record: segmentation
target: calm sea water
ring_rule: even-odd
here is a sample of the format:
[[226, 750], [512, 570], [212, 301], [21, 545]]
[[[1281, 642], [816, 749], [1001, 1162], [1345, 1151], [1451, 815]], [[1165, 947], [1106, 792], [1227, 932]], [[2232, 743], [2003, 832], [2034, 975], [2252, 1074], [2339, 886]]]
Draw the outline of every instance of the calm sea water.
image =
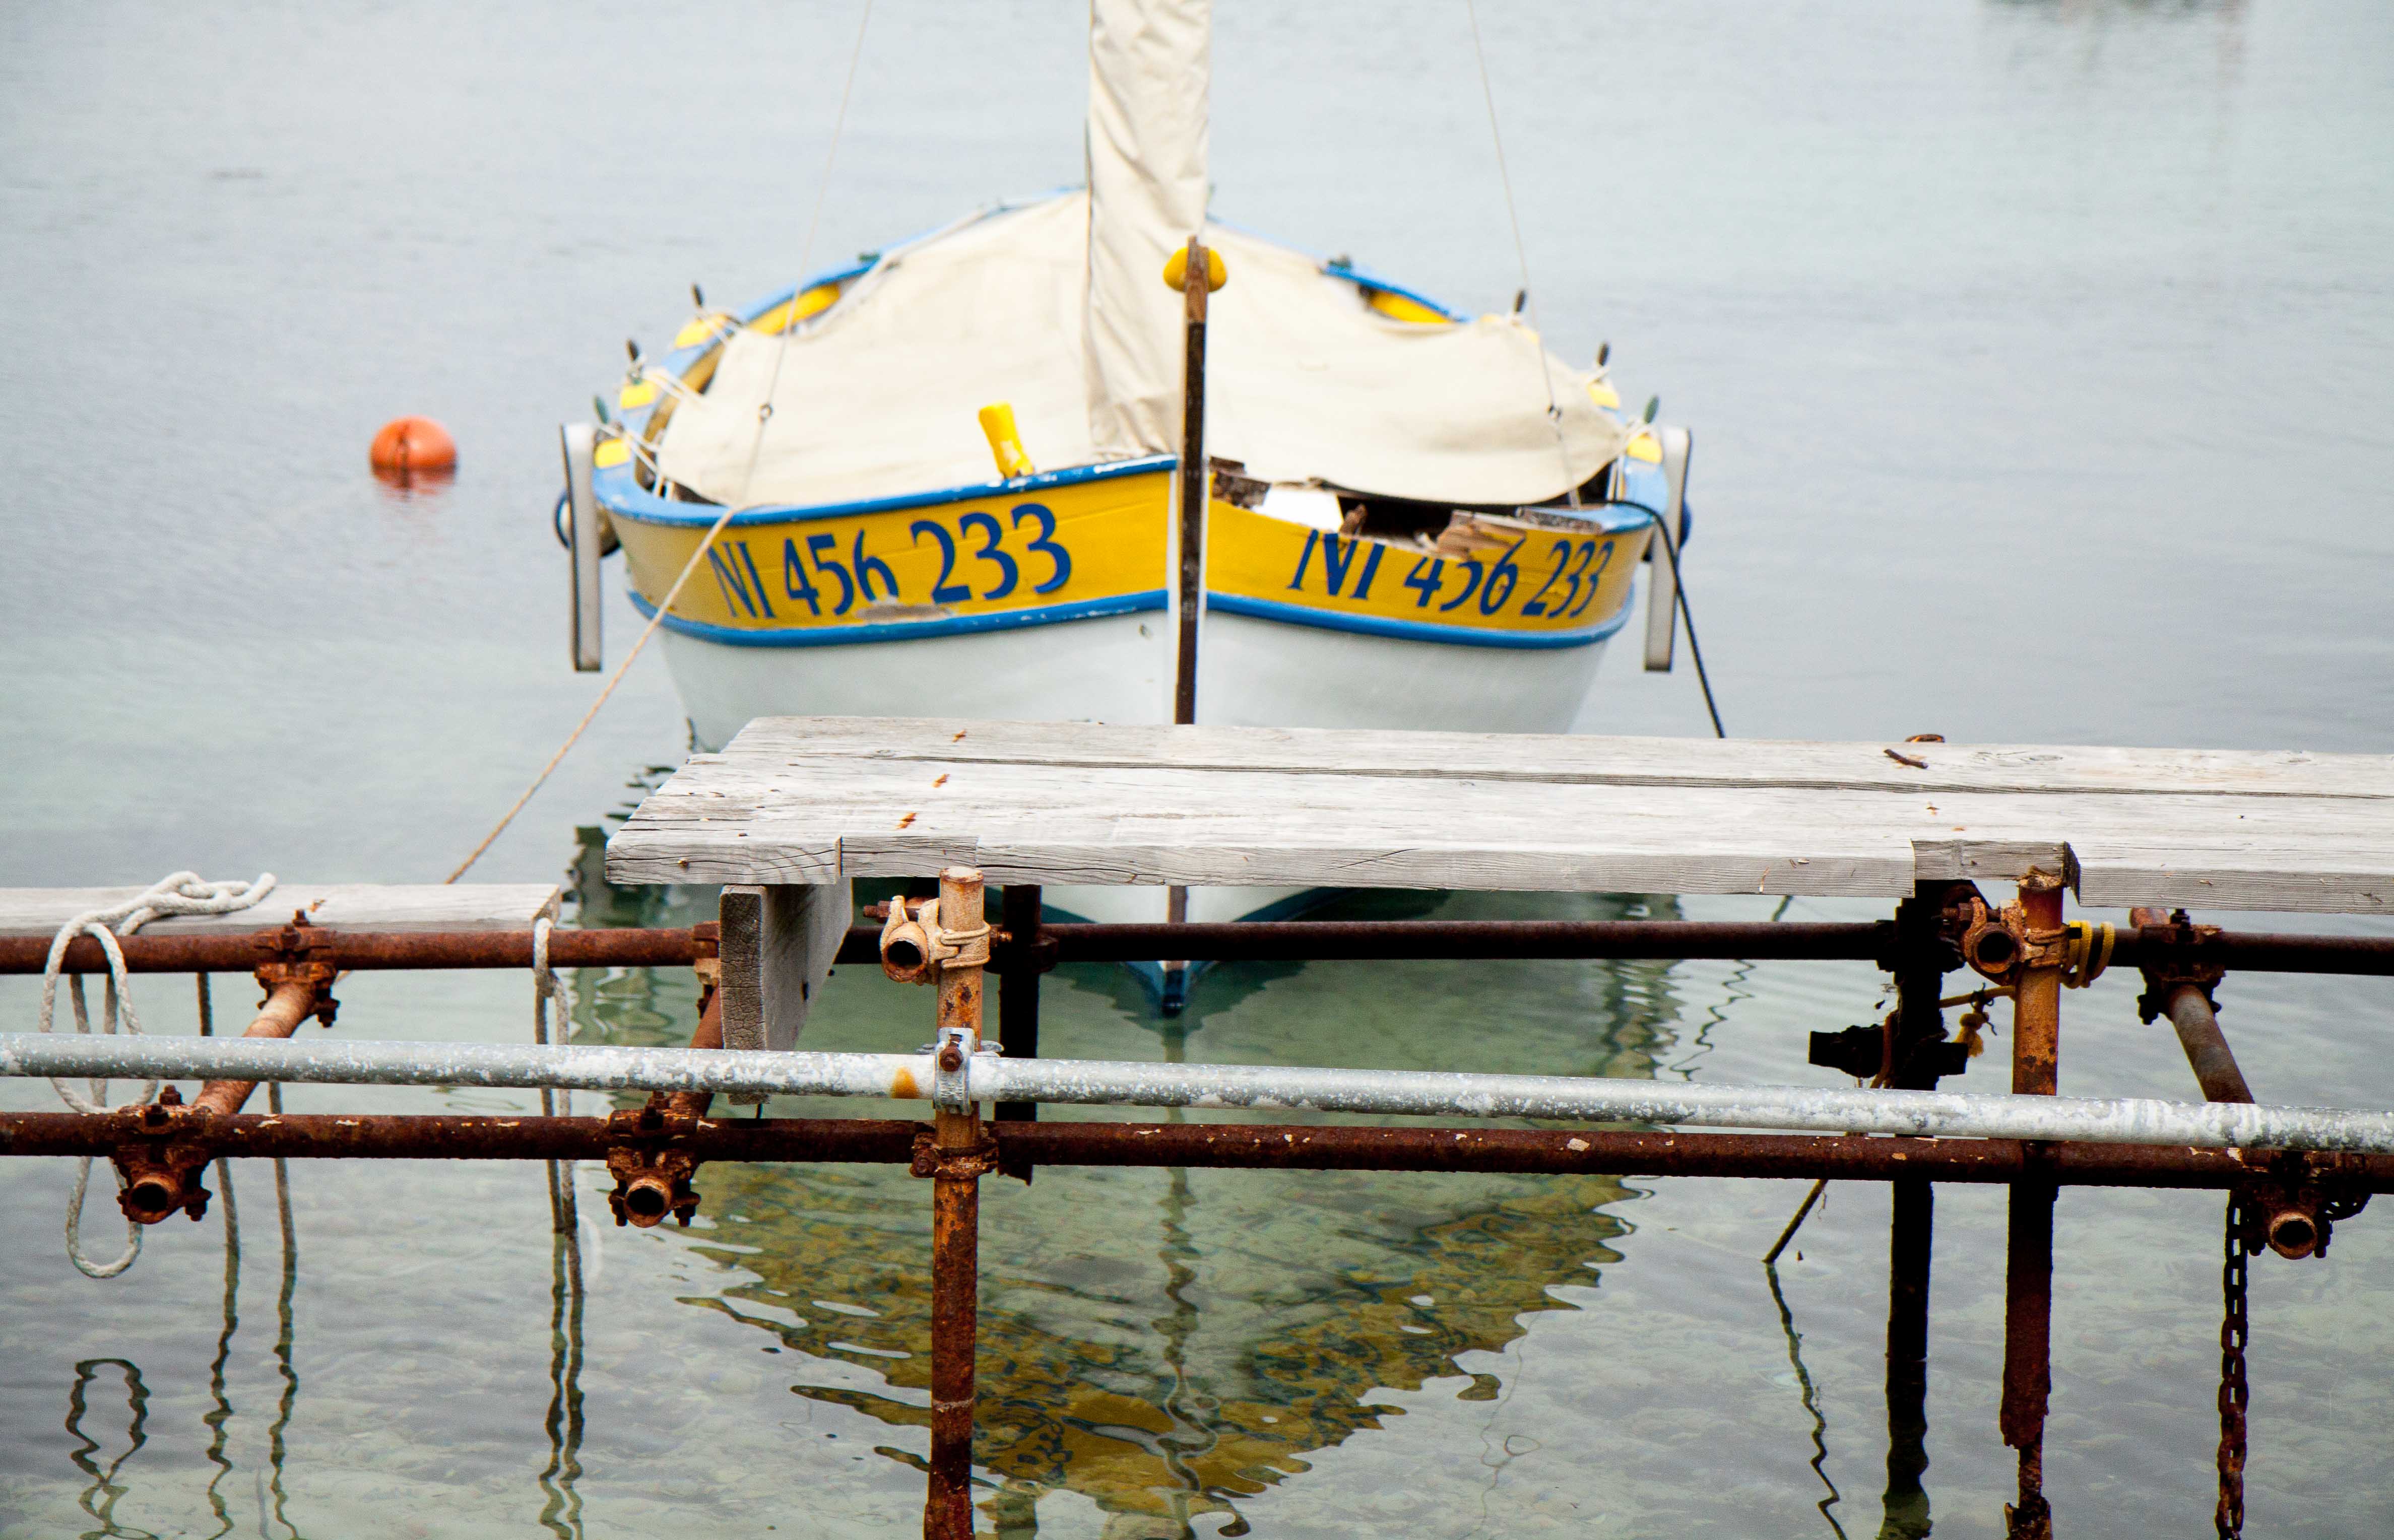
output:
[[[2393, 749], [2394, 10], [2374, 2], [1483, 6], [1490, 62], [1543, 320], [1569, 356], [1612, 341], [1617, 378], [1697, 430], [1691, 592], [1732, 733]], [[176, 868], [315, 880], [437, 881], [578, 717], [595, 686], [566, 671], [554, 427], [681, 319], [689, 281], [728, 300], [796, 275], [856, 6], [167, 7], [94, 4], [0, 13], [0, 375], [8, 388], [1, 883], [141, 882]], [[1773, 1279], [1756, 1261], [1799, 1195], [1792, 1185], [1129, 1171], [992, 1184], [986, 1209], [984, 1522], [1008, 1536], [1873, 1533], [1882, 1520], [1885, 1194], [1839, 1186]], [[586, 1233], [572, 1290], [536, 1168], [296, 1166], [282, 1217], [271, 1167], [242, 1162], [206, 1223], [160, 1226], [128, 1275], [86, 1283], [59, 1246], [71, 1166], [40, 1162], [0, 1187], [0, 1534], [911, 1533], [927, 1441], [926, 1194], [896, 1172], [710, 1168], [691, 1230]], [[1055, 1052], [1227, 1061], [1542, 1068], [1738, 1082], [1800, 1079], [1804, 1030], [1868, 1019], [1882, 982], [1861, 967], [1548, 964], [1222, 969], [1168, 1029], [1118, 972], [1067, 969], [1048, 992]], [[1227, 0], [1217, 21], [1214, 163], [1220, 213], [1490, 309], [1519, 285], [1463, 10], [1454, 4], [1292, 8]], [[2218, 1200], [2205, 1195], [2073, 1192], [2061, 1198], [2049, 1489], [2073, 1534], [2203, 1530], [2216, 1429]], [[815, 249], [819, 263], [1078, 172], [1085, 81], [1076, 7], [880, 5]], [[2394, 1530], [2394, 1215], [2344, 1226], [2326, 1261], [2254, 1267], [2254, 1533], [2353, 1536]], [[1927, 1486], [1938, 1534], [1998, 1534], [2011, 1463], [1995, 1432], [2002, 1196], [1940, 1194]], [[2265, 1100], [2394, 1105], [2383, 983], [2250, 979], [2229, 986], [2226, 1018]], [[556, 879], [686, 740], [664, 671], [649, 659], [478, 876]], [[520, 977], [353, 978], [341, 1026], [369, 1038], [521, 1038], [532, 1004]], [[2117, 984], [2069, 1002], [2065, 1090], [2187, 1096], [2186, 1070]], [[689, 1030], [688, 978], [594, 972], [572, 981], [582, 1039], [665, 1043]], [[464, 468], [445, 490], [393, 494], [363, 471], [374, 426], [410, 411], [451, 424]], [[912, 1047], [928, 1002], [853, 970], [834, 982], [818, 1046]], [[1739, 900], [1448, 898], [1358, 900], [1350, 912], [1749, 915]], [[1622, 731], [1700, 731], [1693, 679], [1638, 675], [1618, 659], [1603, 685]], [[521, 1096], [303, 1089], [296, 1109], [510, 1109]], [[156, 1030], [191, 1030], [188, 985], [145, 978], [137, 992]], [[0, 987], [11, 1027], [30, 1026], [33, 991]], [[50, 1105], [45, 1086], [6, 1082], [0, 1106]]]

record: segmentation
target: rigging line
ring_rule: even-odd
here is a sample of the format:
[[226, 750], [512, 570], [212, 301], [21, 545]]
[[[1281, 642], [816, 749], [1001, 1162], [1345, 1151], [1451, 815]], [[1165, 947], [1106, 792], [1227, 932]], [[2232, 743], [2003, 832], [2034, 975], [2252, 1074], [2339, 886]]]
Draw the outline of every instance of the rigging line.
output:
[[772, 410], [771, 404], [794, 334], [799, 328], [796, 304], [804, 292], [822, 215], [872, 13], [874, 0], [865, 0], [849, 58], [825, 159], [798, 266], [798, 275], [793, 289], [790, 317], [782, 329], [772, 368], [759, 410], [756, 432], [738, 502], [745, 502], [761, 453], [762, 442]]
[[1727, 736], [1717, 706], [1700, 646], [1674, 537], [1663, 528], [1659, 515], [1657, 520], [1657, 542], [1671, 562], [1677, 608], [1687, 627], [1690, 651], [1708, 713], [1717, 738], [1725, 739]]
[[[576, 725], [525, 790], [463, 862], [443, 880], [454, 884], [470, 869], [539, 790], [591, 724], [662, 623], [681, 591], [745, 499], [760, 454], [765, 425], [770, 415], [770, 404], [795, 324], [783, 328], [763, 403], [740, 498], [729, 502], [691, 555], [623, 660]], [[866, 0], [841, 96], [826, 161], [802, 254], [801, 272], [810, 264], [812, 251], [870, 19], [874, 0]]]
[[1567, 497], [1570, 507], [1580, 507], [1579, 482], [1563, 433], [1559, 404], [1538, 313], [1538, 306], [1504, 147], [1476, 7], [1476, 0], [1465, 0], [1494, 150], [1520, 275], [1521, 290], [1536, 345], [1542, 380], [1548, 405], [1548, 420], [1553, 430], [1567, 485]]
[[1663, 514], [1646, 504], [1624, 499], [1608, 499], [1602, 505], [1637, 509], [1649, 515], [1655, 524], [1652, 548], [1661, 550], [1670, 563], [1676, 593], [1676, 607], [1687, 627], [1692, 659], [1709, 716], [1717, 738], [1727, 738], [1717, 709], [1695, 627], [1675, 540], [1664, 527]]

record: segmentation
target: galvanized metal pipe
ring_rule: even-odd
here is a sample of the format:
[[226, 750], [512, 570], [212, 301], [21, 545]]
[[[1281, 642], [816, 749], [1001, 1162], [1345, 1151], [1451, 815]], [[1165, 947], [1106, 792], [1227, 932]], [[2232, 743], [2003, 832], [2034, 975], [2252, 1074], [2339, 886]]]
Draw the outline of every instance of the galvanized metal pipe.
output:
[[325, 1039], [298, 1043], [219, 1038], [0, 1034], [0, 1076], [89, 1075], [112, 1078], [204, 1078], [231, 1077], [300, 1083], [511, 1087], [600, 1090], [691, 1091], [925, 1098], [933, 1080], [931, 1054], [720, 1051], [676, 1049]]
[[[1097, 1061], [1024, 1061], [974, 1054], [965, 1073], [970, 1100], [1108, 1105], [1299, 1108], [1389, 1115], [1541, 1118], [1727, 1128], [2394, 1154], [2394, 1114], [2335, 1109], [1778, 1086], [1728, 1087], [1608, 1078]], [[927, 1099], [934, 1078], [931, 1054], [697, 1051], [675, 1049], [342, 1041], [283, 1043], [256, 1040], [0, 1034], [0, 1075], [169, 1079], [231, 1076], [292, 1082], [730, 1091]]]

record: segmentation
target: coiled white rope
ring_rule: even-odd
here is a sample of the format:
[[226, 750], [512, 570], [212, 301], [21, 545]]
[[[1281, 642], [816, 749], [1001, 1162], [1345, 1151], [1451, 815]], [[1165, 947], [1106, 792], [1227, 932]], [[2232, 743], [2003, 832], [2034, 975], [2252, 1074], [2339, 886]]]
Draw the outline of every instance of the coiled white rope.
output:
[[[168, 876], [131, 899], [80, 914], [60, 926], [46, 959], [37, 1030], [52, 1033], [58, 985], [67, 947], [79, 935], [88, 934], [99, 941], [110, 967], [103, 989], [101, 1033], [116, 1034], [120, 1016], [126, 1036], [142, 1032], [129, 992], [129, 978], [117, 935], [130, 935], [153, 918], [220, 914], [246, 909], [263, 900], [277, 884], [274, 874], [263, 873], [254, 881], [206, 881], [189, 870]], [[118, 1259], [95, 1263], [80, 1248], [80, 1229], [93, 1158], [83, 1155], [65, 1219], [65, 1244], [71, 1262], [88, 1277], [108, 1279], [125, 1271], [139, 1254], [142, 1228], [127, 1217], [127, 1249]], [[104, 1112], [108, 1104], [107, 1080], [89, 1080], [89, 1097], [77, 1092], [67, 1081], [53, 1077], [50, 1083], [69, 1108], [86, 1115]], [[90, 1035], [92, 1028], [81, 975], [68, 975], [69, 996], [78, 1033]], [[148, 1081], [138, 1102], [154, 1100], [161, 1082]]]

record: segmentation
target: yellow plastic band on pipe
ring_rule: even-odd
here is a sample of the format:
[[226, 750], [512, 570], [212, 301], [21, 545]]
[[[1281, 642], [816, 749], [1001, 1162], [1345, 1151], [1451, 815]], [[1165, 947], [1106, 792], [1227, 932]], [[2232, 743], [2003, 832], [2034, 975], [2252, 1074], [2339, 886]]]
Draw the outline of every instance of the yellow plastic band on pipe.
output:
[[[1175, 250], [1167, 259], [1163, 271], [1163, 281], [1167, 288], [1177, 291], [1184, 289], [1187, 273], [1187, 251], [1185, 246]], [[1227, 283], [1227, 268], [1219, 252], [1206, 247], [1206, 275], [1209, 293], [1220, 290]]]
[[1034, 474], [1034, 467], [1020, 440], [1010, 403], [999, 402], [984, 406], [978, 411], [978, 419], [991, 448], [1000, 476], [1010, 479]]

